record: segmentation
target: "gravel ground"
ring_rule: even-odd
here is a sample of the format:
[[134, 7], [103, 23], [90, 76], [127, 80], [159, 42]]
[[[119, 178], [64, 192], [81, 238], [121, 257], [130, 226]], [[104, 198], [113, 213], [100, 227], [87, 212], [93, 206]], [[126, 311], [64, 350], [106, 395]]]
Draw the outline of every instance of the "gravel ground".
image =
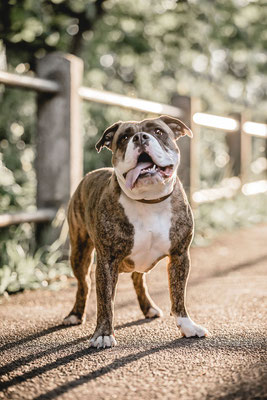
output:
[[266, 348], [266, 308], [267, 224], [218, 237], [209, 247], [191, 249], [192, 267], [187, 296], [188, 308], [192, 318], [209, 329], [211, 337], [203, 339], [182, 339], [173, 318], [169, 316], [170, 306], [166, 272], [164, 262], [147, 276], [152, 297], [164, 312], [164, 317], [150, 321], [144, 319], [138, 307], [130, 277], [127, 273], [120, 277], [116, 300], [115, 323], [118, 346], [112, 349], [99, 350], [88, 348], [88, 340], [94, 329], [96, 304], [94, 282], [87, 310], [87, 321], [84, 326], [62, 327], [61, 322], [72, 306], [75, 293], [75, 281], [70, 281], [69, 286], [58, 292], [46, 290], [29, 291], [4, 299], [0, 307], [0, 399], [153, 399], [267, 399]]

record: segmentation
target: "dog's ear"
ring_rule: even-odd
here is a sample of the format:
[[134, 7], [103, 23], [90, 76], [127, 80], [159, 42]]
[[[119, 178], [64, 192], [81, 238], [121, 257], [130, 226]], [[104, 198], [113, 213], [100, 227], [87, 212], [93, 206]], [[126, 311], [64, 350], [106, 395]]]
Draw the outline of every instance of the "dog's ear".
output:
[[193, 136], [193, 134], [190, 128], [186, 126], [183, 122], [176, 118], [165, 115], [163, 115], [159, 118], [165, 123], [166, 123], [173, 132], [175, 136], [175, 140], [179, 139], [179, 137], [186, 135], [188, 135], [191, 139]]
[[103, 147], [105, 147], [111, 150], [112, 143], [114, 135], [117, 130], [121, 124], [123, 122], [119, 121], [118, 121], [105, 130], [102, 136], [98, 142], [96, 143], [95, 147], [98, 153], [99, 152], [100, 152]]

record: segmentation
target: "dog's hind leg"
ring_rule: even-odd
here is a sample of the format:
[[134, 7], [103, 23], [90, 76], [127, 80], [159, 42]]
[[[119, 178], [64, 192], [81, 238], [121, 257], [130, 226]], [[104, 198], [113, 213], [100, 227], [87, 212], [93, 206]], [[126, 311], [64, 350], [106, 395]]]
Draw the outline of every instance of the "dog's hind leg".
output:
[[69, 315], [64, 319], [63, 324], [66, 325], [76, 325], [85, 322], [86, 316], [86, 306], [87, 300], [91, 286], [89, 274], [91, 265], [93, 260], [93, 252], [94, 246], [86, 230], [76, 228], [74, 233], [70, 226], [70, 232], [71, 254], [70, 258], [71, 264], [75, 277], [77, 278], [78, 284], [76, 296], [76, 300], [73, 308]]
[[146, 318], [152, 318], [161, 317], [163, 314], [161, 310], [157, 307], [151, 298], [148, 292], [145, 275], [144, 273], [134, 272], [133, 272], [131, 276], [133, 281], [134, 286], [137, 296], [140, 307], [142, 311]]

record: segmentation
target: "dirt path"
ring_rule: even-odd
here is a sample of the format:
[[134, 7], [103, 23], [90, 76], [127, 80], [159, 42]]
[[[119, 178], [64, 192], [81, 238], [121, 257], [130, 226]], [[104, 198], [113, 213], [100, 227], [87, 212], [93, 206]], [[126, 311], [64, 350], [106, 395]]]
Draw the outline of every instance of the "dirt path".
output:
[[189, 339], [181, 338], [173, 318], [169, 316], [170, 307], [166, 272], [163, 264], [149, 274], [149, 286], [152, 297], [165, 313], [163, 318], [150, 321], [144, 320], [138, 307], [130, 278], [127, 274], [120, 277], [116, 301], [115, 323], [118, 346], [112, 349], [98, 350], [88, 348], [88, 339], [93, 331], [95, 323], [95, 296], [94, 289], [89, 301], [87, 323], [82, 327], [63, 328], [60, 323], [72, 306], [75, 290], [74, 285], [58, 292], [42, 291], [29, 292], [10, 297], [0, 305], [0, 366], [1, 384], [0, 399], [149, 399], [262, 399], [267, 397], [266, 351], [266, 307], [267, 225], [263, 225], [222, 236], [209, 247], [192, 249], [192, 270], [188, 291], [188, 307], [192, 318], [209, 329], [211, 336], [206, 339]]

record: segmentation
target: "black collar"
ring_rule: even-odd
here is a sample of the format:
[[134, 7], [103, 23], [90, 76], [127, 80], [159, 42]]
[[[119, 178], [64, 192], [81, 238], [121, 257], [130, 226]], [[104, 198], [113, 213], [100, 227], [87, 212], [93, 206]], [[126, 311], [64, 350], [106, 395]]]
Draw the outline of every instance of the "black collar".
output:
[[148, 204], [152, 204], [159, 203], [163, 201], [169, 197], [173, 192], [173, 191], [171, 192], [167, 195], [157, 199], [153, 199], [149, 200], [144, 199], [136, 200], [137, 201]]

